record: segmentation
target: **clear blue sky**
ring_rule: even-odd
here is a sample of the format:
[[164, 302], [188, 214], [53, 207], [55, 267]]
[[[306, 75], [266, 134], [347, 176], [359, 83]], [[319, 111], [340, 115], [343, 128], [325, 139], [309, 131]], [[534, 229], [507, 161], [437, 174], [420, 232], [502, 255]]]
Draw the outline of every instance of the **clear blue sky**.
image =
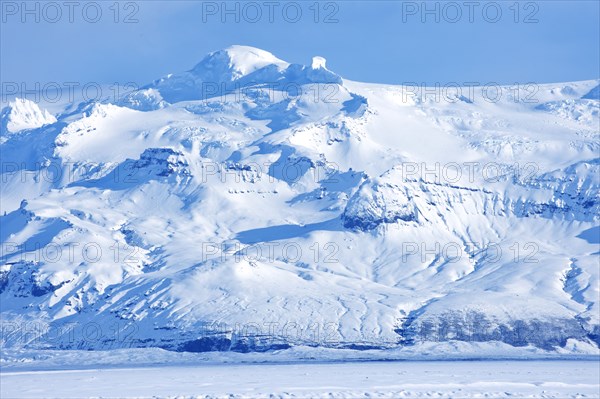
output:
[[[73, 23], [69, 21], [69, 8], [62, 7], [60, 19], [53, 8], [35, 10], [35, 1], [27, 4], [35, 13], [22, 15], [21, 2], [2, 1], [2, 19], [0, 45], [1, 81], [26, 82], [97, 82], [105, 83], [133, 81], [141, 85], [166, 74], [189, 69], [207, 53], [234, 44], [242, 44], [262, 48], [289, 62], [308, 63], [314, 54], [327, 57], [329, 68], [349, 79], [370, 82], [392, 83], [423, 82], [430, 84], [452, 82], [540, 83], [594, 79], [600, 76], [600, 10], [598, 1], [543, 1], [518, 3], [519, 15], [515, 14], [514, 1], [498, 1], [503, 15], [494, 24], [496, 6], [487, 6], [485, 16], [483, 9], [490, 2], [482, 1], [473, 9], [466, 7], [463, 0], [457, 1], [461, 15], [457, 20], [457, 7], [444, 6], [447, 2], [426, 2], [429, 9], [438, 8], [438, 13], [422, 15], [422, 2], [382, 1], [360, 1], [320, 2], [319, 15], [315, 15], [314, 1], [300, 1], [302, 15], [296, 23], [296, 7], [285, 0], [273, 8], [273, 22], [269, 21], [269, 8], [260, 0], [253, 3], [260, 6], [262, 15], [257, 19], [256, 9], [238, 2], [240, 22], [236, 22], [234, 14], [223, 15], [222, 2], [156, 1], [121, 2], [119, 16], [114, 15], [113, 1], [100, 1], [102, 16], [97, 23], [86, 22], [81, 6], [91, 2], [81, 1], [78, 9], [73, 10]], [[96, 19], [94, 6], [85, 9], [88, 20]], [[138, 22], [126, 24], [122, 21], [131, 13]], [[236, 2], [228, 2], [228, 7], [235, 8]], [[327, 24], [324, 19], [333, 13]]]

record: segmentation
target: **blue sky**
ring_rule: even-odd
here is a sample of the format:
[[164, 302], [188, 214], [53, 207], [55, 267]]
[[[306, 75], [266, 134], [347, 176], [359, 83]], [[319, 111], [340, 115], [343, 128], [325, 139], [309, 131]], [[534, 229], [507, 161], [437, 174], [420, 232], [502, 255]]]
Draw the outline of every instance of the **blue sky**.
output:
[[[34, 12], [23, 16], [22, 3], [2, 1], [2, 19], [0, 45], [0, 64], [2, 82], [78, 82], [123, 83], [131, 81], [141, 85], [166, 74], [189, 69], [207, 53], [234, 44], [243, 44], [262, 48], [289, 62], [309, 63], [313, 55], [325, 56], [330, 69], [351, 80], [397, 84], [414, 82], [430, 84], [456, 82], [538, 83], [594, 79], [600, 76], [600, 10], [598, 1], [546, 1], [517, 3], [519, 12], [515, 15], [514, 1], [480, 2], [470, 10], [462, 0], [449, 7], [445, 2], [430, 1], [426, 3], [433, 13], [422, 15], [424, 2], [380, 1], [362, 1], [322, 2], [318, 3], [319, 15], [315, 15], [314, 1], [296, 2], [279, 2], [272, 8], [273, 22], [269, 21], [269, 9], [262, 0], [247, 6], [243, 3], [228, 2], [226, 7], [239, 8], [237, 14], [223, 14], [222, 2], [168, 1], [120, 2], [117, 17], [112, 1], [99, 2], [102, 15], [95, 24], [95, 7], [86, 7], [87, 22], [81, 8], [90, 2], [79, 2], [80, 7], [73, 10], [73, 22], [69, 21], [69, 10], [62, 6], [60, 18], [53, 8], [37, 9], [34, 1], [27, 4]], [[136, 23], [123, 23], [126, 16], [132, 13]], [[296, 18], [296, 4], [300, 4], [302, 15]], [[496, 18], [496, 5], [503, 14]], [[257, 18], [256, 4], [263, 15]]]

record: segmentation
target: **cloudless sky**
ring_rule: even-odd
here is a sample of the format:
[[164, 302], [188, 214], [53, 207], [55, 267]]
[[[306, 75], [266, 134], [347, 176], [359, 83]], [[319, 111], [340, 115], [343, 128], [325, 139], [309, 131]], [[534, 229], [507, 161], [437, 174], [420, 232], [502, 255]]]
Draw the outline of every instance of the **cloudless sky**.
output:
[[[453, 82], [543, 83], [595, 79], [600, 77], [600, 1], [516, 1], [479, 2], [471, 9], [461, 0], [455, 2], [417, 1], [322, 1], [315, 6], [315, 1], [275, 2], [272, 23], [266, 1], [246, 2], [152, 1], [120, 2], [115, 8], [114, 1], [79, 2], [69, 22], [69, 9], [57, 0], [62, 16], [57, 18], [56, 7], [44, 6], [48, 2], [26, 2], [33, 14], [24, 14], [23, 2], [1, 0], [2, 20], [0, 35], [0, 79], [4, 82], [77, 82], [124, 83], [132, 81], [142, 85], [166, 74], [191, 69], [207, 53], [236, 43], [262, 48], [289, 62], [308, 64], [314, 54], [326, 57], [330, 69], [350, 80], [396, 84], [414, 82], [430, 84]], [[103, 13], [96, 23], [85, 21], [83, 13], [90, 21], [95, 19], [96, 4]], [[239, 10], [237, 14], [224, 14], [223, 6]], [[296, 17], [297, 4], [303, 12], [300, 18]], [[123, 23], [128, 15], [137, 22]], [[503, 14], [494, 22], [498, 7]], [[435, 12], [423, 15], [424, 7]], [[257, 18], [256, 8], [263, 14]]]

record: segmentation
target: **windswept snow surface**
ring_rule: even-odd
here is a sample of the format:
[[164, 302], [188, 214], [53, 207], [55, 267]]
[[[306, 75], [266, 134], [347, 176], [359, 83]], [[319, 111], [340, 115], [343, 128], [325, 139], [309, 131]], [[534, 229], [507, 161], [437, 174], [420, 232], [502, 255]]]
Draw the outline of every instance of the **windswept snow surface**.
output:
[[395, 398], [419, 398], [423, 397], [456, 398], [486, 397], [493, 398], [597, 398], [600, 394], [600, 363], [597, 356], [543, 350], [534, 347], [516, 348], [500, 343], [427, 343], [388, 350], [361, 350], [300, 347], [263, 353], [209, 352], [202, 353], [176, 352], [153, 348], [100, 351], [11, 349], [4, 351], [0, 360], [0, 396], [4, 398], [60, 398], [111, 397], [194, 398], [366, 398], [374, 397]]
[[[478, 343], [501, 343], [518, 349], [532, 347], [551, 352], [597, 354], [600, 341], [599, 274], [600, 146], [598, 80], [524, 87], [430, 89], [350, 82], [327, 69], [325, 58], [316, 57], [306, 65], [289, 64], [262, 50], [239, 45], [209, 54], [189, 71], [166, 76], [116, 101], [75, 104], [55, 118], [28, 104], [26, 112], [2, 111], [0, 303], [3, 348], [72, 349], [162, 348], [174, 351], [260, 352], [302, 345], [336, 349], [398, 349], [431, 342], [457, 342], [477, 348]], [[14, 131], [16, 120], [28, 129]]]
[[379, 362], [288, 364], [241, 364], [132, 368], [9, 372], [0, 374], [2, 381], [0, 393], [3, 398], [82, 398], [87, 397], [120, 398], [342, 398], [547, 398], [597, 398], [600, 394], [600, 370], [596, 361], [538, 361], [534, 362], [496, 361], [467, 362]]

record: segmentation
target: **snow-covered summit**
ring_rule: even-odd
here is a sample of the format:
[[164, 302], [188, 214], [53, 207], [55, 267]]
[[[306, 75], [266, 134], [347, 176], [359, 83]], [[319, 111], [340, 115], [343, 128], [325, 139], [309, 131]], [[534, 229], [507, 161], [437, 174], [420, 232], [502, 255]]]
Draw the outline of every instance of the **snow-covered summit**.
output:
[[[280, 86], [292, 84], [299, 85], [315, 83], [334, 84], [342, 84], [342, 78], [325, 68], [325, 59], [321, 57], [314, 57], [311, 65], [291, 64], [278, 58], [269, 52], [252, 47], [235, 45], [209, 54], [205, 57], [192, 69], [183, 73], [169, 75], [158, 80], [143, 89], [156, 89], [165, 101], [172, 103], [209, 98], [251, 86], [259, 85]], [[129, 97], [138, 95], [133, 92]]]
[[225, 49], [213, 52], [209, 54], [190, 71], [207, 78], [210, 76], [213, 81], [232, 81], [237, 80], [267, 66], [273, 65], [280, 69], [286, 69], [290, 64], [281, 60], [268, 51], [248, 46], [234, 45]]
[[327, 69], [326, 66], [326, 59], [320, 56], [316, 56], [312, 58], [312, 63], [311, 65], [312, 69], [318, 69], [320, 68]]
[[28, 99], [16, 98], [0, 111], [0, 125], [3, 136], [7, 133], [15, 133], [27, 129], [32, 129], [56, 122], [56, 118], [46, 110], [43, 110], [34, 102]]

